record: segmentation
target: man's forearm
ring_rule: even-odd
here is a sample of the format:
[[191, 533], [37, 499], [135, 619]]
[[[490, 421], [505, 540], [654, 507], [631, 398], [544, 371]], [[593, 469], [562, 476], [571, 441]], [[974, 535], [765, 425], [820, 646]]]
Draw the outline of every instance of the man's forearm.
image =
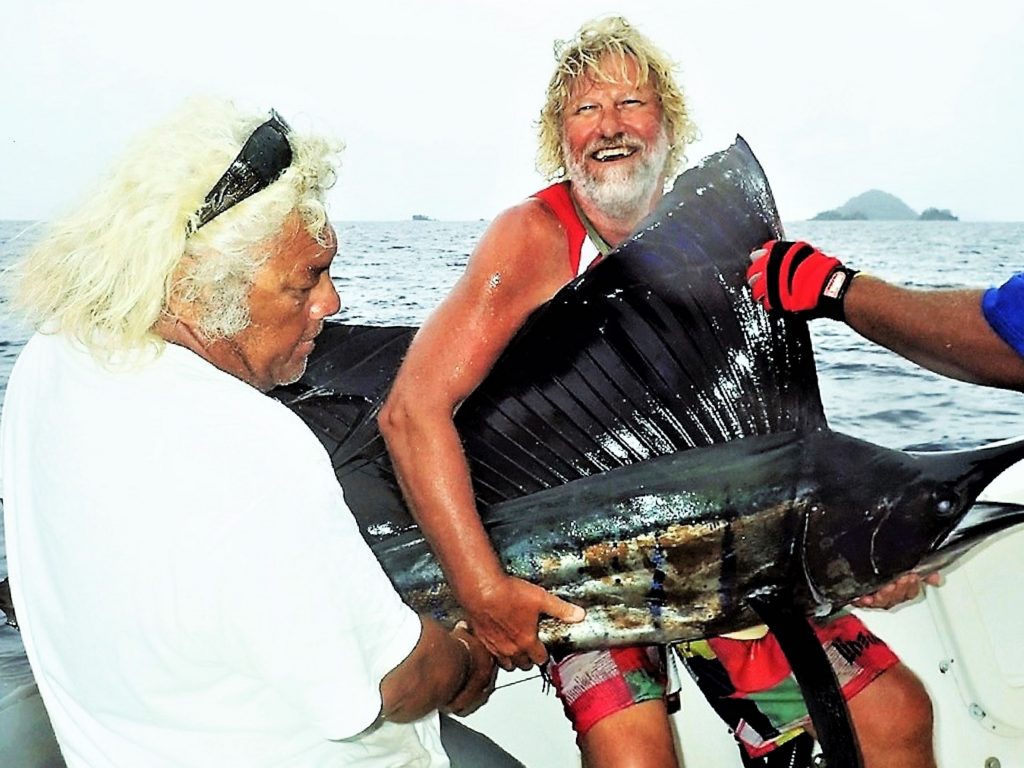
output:
[[381, 428], [403, 493], [412, 513], [436, 556], [460, 603], [478, 593], [482, 586], [505, 574], [477, 512], [468, 465], [456, 430], [451, 421], [438, 419], [434, 424], [397, 423], [393, 420]]
[[847, 323], [865, 337], [932, 371], [969, 382], [1016, 389], [1024, 388], [1024, 361], [989, 326], [981, 310], [981, 291], [976, 289], [944, 290], [914, 290], [892, 285], [872, 276], [861, 274], [856, 277], [845, 298], [844, 306]]

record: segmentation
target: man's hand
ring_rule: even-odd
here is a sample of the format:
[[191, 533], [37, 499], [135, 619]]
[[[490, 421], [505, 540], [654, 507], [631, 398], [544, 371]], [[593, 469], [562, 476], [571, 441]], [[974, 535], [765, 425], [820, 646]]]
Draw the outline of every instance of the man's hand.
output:
[[534, 664], [543, 664], [548, 658], [547, 651], [537, 636], [540, 615], [547, 615], [567, 623], [577, 623], [585, 617], [583, 608], [561, 600], [541, 587], [508, 575], [503, 575], [488, 584], [467, 600], [463, 601], [473, 633], [495, 657], [499, 665], [506, 670], [517, 668], [527, 670]]
[[888, 609], [907, 601], [915, 599], [922, 591], [925, 584], [936, 586], [940, 585], [941, 579], [940, 573], [936, 572], [923, 577], [915, 573], [905, 574], [872, 594], [864, 596], [853, 602], [856, 607], [865, 608]]
[[463, 646], [467, 655], [467, 669], [466, 680], [462, 687], [441, 711], [464, 717], [475, 711], [487, 701], [493, 691], [497, 674], [497, 668], [494, 658], [482, 643], [469, 632], [467, 625], [460, 621], [451, 632], [452, 637]]
[[755, 299], [767, 309], [794, 313], [807, 319], [826, 317], [839, 320], [844, 319], [843, 298], [857, 271], [845, 267], [838, 259], [826, 255], [805, 242], [792, 242], [771, 240], [750, 254], [752, 263], [747, 272], [747, 279]]

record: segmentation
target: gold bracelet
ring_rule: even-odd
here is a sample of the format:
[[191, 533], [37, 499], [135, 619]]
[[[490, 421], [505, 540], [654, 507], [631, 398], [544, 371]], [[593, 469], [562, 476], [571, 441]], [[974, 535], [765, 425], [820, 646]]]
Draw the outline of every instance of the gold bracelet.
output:
[[457, 635], [452, 636], [463, 645], [467, 652], [467, 662], [471, 662], [472, 656], [472, 651], [468, 642], [465, 638]]
[[463, 657], [462, 670], [459, 681], [454, 693], [448, 703], [455, 699], [464, 689], [469, 682], [472, 666], [472, 651], [468, 641], [464, 638], [452, 633], [451, 636], [461, 644], [465, 650]]

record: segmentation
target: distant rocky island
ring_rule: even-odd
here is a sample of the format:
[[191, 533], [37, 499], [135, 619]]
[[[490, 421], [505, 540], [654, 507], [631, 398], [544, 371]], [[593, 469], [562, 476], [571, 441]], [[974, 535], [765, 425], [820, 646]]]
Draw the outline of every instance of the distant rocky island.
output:
[[928, 207], [922, 212], [919, 217], [920, 220], [929, 220], [952, 221], [958, 220], [957, 216], [953, 215], [949, 209], [940, 209], [932, 207]]
[[818, 213], [811, 220], [834, 220], [843, 221], [866, 220], [910, 220], [955, 221], [959, 219], [948, 210], [929, 207], [919, 214], [896, 196], [880, 190], [870, 190], [849, 200], [840, 207]]

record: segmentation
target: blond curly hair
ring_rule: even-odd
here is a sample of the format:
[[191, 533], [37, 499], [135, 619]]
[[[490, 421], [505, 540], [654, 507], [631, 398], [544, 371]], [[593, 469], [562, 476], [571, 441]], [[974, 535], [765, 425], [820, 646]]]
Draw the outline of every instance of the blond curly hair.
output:
[[[616, 16], [587, 21], [571, 40], [555, 42], [556, 69], [547, 88], [546, 102], [541, 111], [538, 123], [539, 143], [536, 168], [549, 180], [561, 179], [567, 174], [563, 149], [563, 122], [564, 110], [576, 80], [585, 76], [599, 82], [623, 81], [626, 77], [626, 63], [631, 57], [638, 65], [638, 86], [652, 82], [662, 107], [664, 124], [670, 147], [665, 174], [669, 180], [677, 174], [685, 158], [685, 147], [696, 138], [696, 129], [690, 117], [684, 96], [674, 77], [675, 66], [669, 57], [621, 17]], [[617, 61], [619, 66], [608, 66]]]

